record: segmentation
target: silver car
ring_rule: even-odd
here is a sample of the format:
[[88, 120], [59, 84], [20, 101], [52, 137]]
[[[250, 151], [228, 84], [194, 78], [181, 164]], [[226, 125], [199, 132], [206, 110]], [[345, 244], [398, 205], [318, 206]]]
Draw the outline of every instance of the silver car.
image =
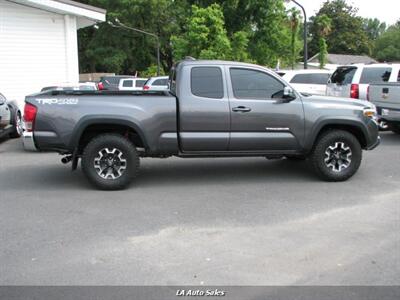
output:
[[6, 97], [0, 93], [0, 138], [7, 136], [14, 138], [20, 137], [22, 133], [22, 122], [21, 113], [15, 103], [11, 101], [7, 101]]
[[167, 76], [161, 76], [157, 77], [152, 77], [147, 80], [143, 87], [143, 90], [148, 91], [159, 91], [168, 90], [169, 86], [168, 85], [169, 77]]

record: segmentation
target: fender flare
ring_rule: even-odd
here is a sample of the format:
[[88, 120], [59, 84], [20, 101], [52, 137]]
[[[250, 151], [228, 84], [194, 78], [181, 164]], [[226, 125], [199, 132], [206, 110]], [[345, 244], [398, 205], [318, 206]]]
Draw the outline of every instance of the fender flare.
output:
[[75, 149], [79, 146], [79, 142], [81, 138], [84, 131], [90, 126], [98, 124], [105, 124], [126, 126], [134, 130], [140, 137], [145, 147], [148, 148], [148, 145], [145, 136], [143, 132], [137, 124], [131, 120], [123, 119], [119, 116], [101, 115], [90, 115], [92, 116], [83, 117], [76, 125], [72, 133], [71, 137], [70, 148]]
[[324, 127], [331, 126], [350, 126], [356, 128], [361, 131], [364, 139], [368, 144], [368, 131], [365, 125], [357, 119], [349, 118], [326, 118], [317, 121], [315, 126], [311, 130], [311, 134], [308, 136], [306, 144], [307, 145], [306, 150], [309, 151], [311, 150], [315, 143], [319, 134], [320, 134]]

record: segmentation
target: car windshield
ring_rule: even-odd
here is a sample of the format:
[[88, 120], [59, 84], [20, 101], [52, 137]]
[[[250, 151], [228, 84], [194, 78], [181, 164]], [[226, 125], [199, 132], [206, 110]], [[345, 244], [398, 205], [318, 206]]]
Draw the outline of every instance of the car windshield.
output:
[[349, 84], [352, 82], [354, 75], [357, 69], [356, 67], [339, 67], [333, 74], [331, 77], [330, 82], [336, 84], [340, 85]]

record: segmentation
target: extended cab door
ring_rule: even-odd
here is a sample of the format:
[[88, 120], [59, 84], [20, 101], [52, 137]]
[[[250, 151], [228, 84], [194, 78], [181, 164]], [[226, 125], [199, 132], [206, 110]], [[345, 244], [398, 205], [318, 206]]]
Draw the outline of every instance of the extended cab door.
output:
[[190, 64], [183, 67], [179, 76], [180, 80], [179, 92], [179, 127], [180, 147], [183, 152], [228, 151], [230, 124], [230, 116], [229, 101], [227, 93], [225, 76], [223, 67], [214, 65], [203, 65], [199, 66]]
[[230, 77], [228, 90], [229, 90], [231, 113], [231, 133], [229, 150], [234, 151], [268, 151], [287, 150], [294, 151], [300, 149], [301, 141], [304, 137], [304, 115], [302, 101], [299, 97], [290, 101], [283, 98], [283, 93], [285, 85], [278, 77], [271, 74], [265, 70], [248, 67], [228, 67], [227, 65], [226, 70]]

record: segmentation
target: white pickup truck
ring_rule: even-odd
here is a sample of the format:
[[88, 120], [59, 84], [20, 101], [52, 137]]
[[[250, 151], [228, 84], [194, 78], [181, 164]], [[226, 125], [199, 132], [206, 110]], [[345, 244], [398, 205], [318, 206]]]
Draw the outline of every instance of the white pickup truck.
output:
[[385, 124], [381, 127], [387, 128], [400, 135], [400, 81], [395, 83], [378, 83], [370, 84], [368, 92], [368, 98], [372, 103], [376, 105], [380, 124]]

